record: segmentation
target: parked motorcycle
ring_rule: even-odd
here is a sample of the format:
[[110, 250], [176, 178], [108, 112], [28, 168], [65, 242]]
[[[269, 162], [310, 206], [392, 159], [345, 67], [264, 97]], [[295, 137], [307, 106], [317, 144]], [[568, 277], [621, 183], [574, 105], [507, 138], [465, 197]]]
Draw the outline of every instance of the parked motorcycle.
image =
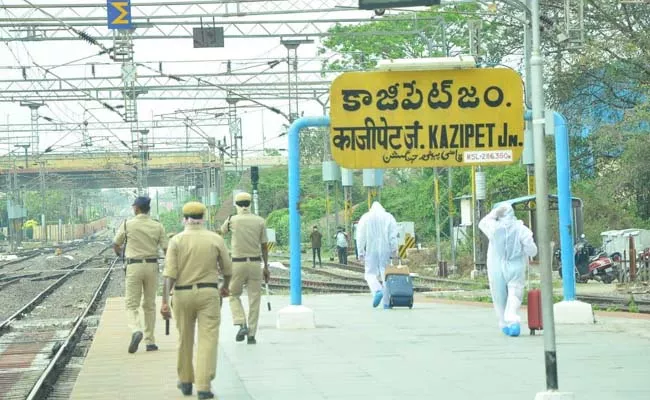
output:
[[[596, 249], [587, 242], [583, 233], [580, 239], [574, 246], [574, 258], [576, 282], [585, 283], [592, 279], [608, 284], [613, 282], [619, 275], [619, 262], [621, 258], [619, 253], [609, 256], [604, 252]], [[560, 265], [559, 272], [560, 278], [562, 278], [562, 269]], [[560, 257], [559, 250], [555, 256]]]

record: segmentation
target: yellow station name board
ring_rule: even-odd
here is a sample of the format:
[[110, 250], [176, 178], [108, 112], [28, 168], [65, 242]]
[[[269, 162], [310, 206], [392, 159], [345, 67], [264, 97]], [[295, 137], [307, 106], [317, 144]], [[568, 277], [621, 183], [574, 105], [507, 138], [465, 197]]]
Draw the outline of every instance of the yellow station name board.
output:
[[470, 165], [494, 165], [514, 163], [520, 158], [523, 150], [524, 128], [523, 82], [520, 76], [513, 70], [504, 68], [484, 69], [471, 69], [427, 71], [345, 72], [333, 81], [330, 93], [331, 109], [330, 142], [333, 159], [342, 167], [353, 169], [370, 168], [432, 167], [446, 167]]

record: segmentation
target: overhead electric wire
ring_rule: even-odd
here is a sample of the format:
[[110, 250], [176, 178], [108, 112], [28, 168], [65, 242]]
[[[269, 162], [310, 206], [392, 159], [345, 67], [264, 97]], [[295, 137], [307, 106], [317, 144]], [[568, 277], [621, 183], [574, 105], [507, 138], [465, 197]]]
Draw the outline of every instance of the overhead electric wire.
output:
[[[42, 67], [36, 62], [23, 42], [21, 42], [28, 56], [33, 65], [45, 71], [45, 74], [49, 73], [60, 81], [65, 83], [73, 88], [82, 91], [67, 80], [59, 76], [50, 69]], [[113, 135], [124, 146], [128, 149], [132, 149], [109, 128], [91, 112], [89, 110], [82, 106], [97, 122], [103, 125], [105, 129]], [[94, 98], [84, 91], [82, 92], [94, 100], [98, 102], [105, 108], [118, 114], [122, 119], [125, 117], [114, 108], [108, 104], [98, 99]], [[88, 42], [98, 44], [104, 50], [97, 55], [99, 55], [109, 51], [105, 47], [93, 40]], [[20, 62], [10, 48], [10, 50], [20, 65]], [[63, 114], [68, 114], [64, 110]], [[0, 3], [5, 4], [2, 0]], [[78, 32], [75, 28], [73, 31]], [[55, 17], [48, 15], [49, 16], [56, 19]], [[57, 104], [57, 108], [61, 108]], [[26, 2], [30, 5], [29, 1]]]
[[38, 10], [50, 18], [60, 23], [64, 27], [89, 43], [97, 46], [101, 48], [104, 53], [109, 53], [110, 50], [86, 33], [75, 28], [67, 24], [63, 21], [57, 17], [41, 8], [35, 5], [29, 0], [22, 0], [36, 10]]
[[[232, 72], [244, 71], [252, 68], [266, 65], [271, 61], [277, 60], [279, 57], [267, 58], [263, 58], [248, 59], [215, 59], [193, 60], [158, 60], [138, 61], [143, 64], [182, 64], [193, 63], [212, 64], [216, 63], [227, 64], [229, 61], [232, 64], [241, 64], [246, 66], [231, 69]], [[73, 67], [82, 67], [90, 64], [98, 66], [115, 66], [115, 62], [111, 62], [97, 61], [99, 62], [84, 63], [67, 62], [63, 64], [53, 64], [49, 65], [43, 64], [45, 68], [55, 68], [62, 65]], [[331, 58], [331, 56], [326, 57], [302, 57], [300, 60], [301, 63], [320, 63], [325, 60]], [[15, 69], [16, 67], [12, 65], [0, 65], [0, 69]], [[88, 58], [98, 56], [96, 55], [91, 55], [75, 61], [79, 61]], [[348, 52], [339, 51], [338, 54], [347, 54]], [[272, 50], [278, 49], [279, 45], [271, 49]], [[349, 53], [360, 53], [358, 51]], [[271, 53], [269, 51], [262, 54]]]
[[[291, 121], [290, 117], [276, 107], [270, 106], [247, 96], [242, 95], [232, 90], [226, 89], [225, 87], [197, 77], [192, 77], [200, 84], [202, 83], [206, 85], [212, 86], [225, 91], [236, 96], [265, 108], [275, 113], [284, 117], [287, 121]], [[103, 51], [98, 54], [109, 54], [110, 50], [84, 32], [80, 31], [62, 21], [55, 16], [34, 5], [28, 0], [23, 0], [28, 4], [32, 6], [59, 23], [82, 38], [90, 44], [97, 46]], [[134, 64], [154, 72], [170, 79], [180, 82], [185, 82], [186, 80], [172, 74], [167, 74], [150, 67], [144, 64], [134, 62]], [[124, 120], [124, 116], [111, 106], [98, 99], [94, 99], [108, 109], [118, 114]], [[42, 67], [34, 62], [35, 65], [63, 81], [75, 89], [80, 90], [69, 82], [65, 81], [54, 73]], [[267, 70], [271, 69], [278, 65], [280, 61], [275, 60], [267, 63], [269, 66]], [[130, 149], [125, 142], [115, 135], [124, 146]], [[87, 95], [89, 93], [83, 92]]]
[[[80, 89], [62, 77], [52, 72], [52, 69], [68, 65], [72, 65], [82, 60], [105, 54], [110, 54], [112, 49], [107, 48], [87, 33], [79, 30], [68, 24], [54, 15], [35, 5], [30, 0], [23, 0], [29, 5], [41, 12], [53, 20], [58, 22], [65, 28], [83, 39], [88, 43], [98, 47], [102, 50], [97, 54], [55, 66], [43, 66], [36, 63], [33, 58], [29, 55], [34, 65], [75, 89], [81, 91], [91, 99], [100, 103], [104, 107], [117, 114], [124, 120], [124, 115], [118, 111], [112, 106], [90, 95], [87, 91]], [[199, 77], [190, 77], [200, 84], [215, 87], [233, 95], [267, 109], [283, 117], [290, 122], [290, 117], [276, 107], [265, 104], [248, 96], [243, 95], [223, 86]], [[173, 74], [167, 74], [139, 62], [134, 64], [159, 74], [164, 77], [180, 82], [186, 82], [188, 79], [181, 78]], [[276, 59], [266, 63], [269, 67], [255, 76], [258, 76], [278, 65], [280, 62], [288, 62], [289, 60], [282, 59], [282, 61]], [[261, 65], [259, 59], [252, 59], [258, 64], [241, 68], [236, 70], [247, 70]], [[109, 128], [104, 125], [107, 130], [121, 142], [121, 144], [128, 148], [130, 147], [113, 132]], [[91, 116], [101, 124], [103, 124], [94, 114], [88, 111]], [[244, 83], [254, 79], [254, 76], [244, 81]], [[201, 134], [193, 128], [191, 129], [197, 133]], [[236, 62], [239, 60], [227, 60]], [[279, 45], [272, 49], [276, 49]], [[331, 56], [326, 59], [331, 59]], [[281, 134], [278, 137], [285, 135]], [[271, 52], [270, 49], [267, 54]]]
[[[45, 68], [46, 70], [50, 70], [59, 68], [67, 66], [75, 66], [75, 62], [86, 60], [92, 58], [99, 56], [103, 54], [102, 52], [99, 53], [83, 57], [78, 59], [63, 63], [51, 66], [42, 66], [39, 68]], [[84, 66], [88, 64], [79, 64]]]
[[[237, 72], [259, 66], [270, 65], [269, 62], [273, 62], [278, 59], [265, 60], [261, 58], [266, 56], [282, 45], [278, 44], [277, 45], [261, 54], [260, 56], [248, 61], [253, 61], [252, 66], [249, 68], [248, 67], [239, 69], [239, 68], [232, 70], [232, 64], [231, 64], [233, 60], [229, 60], [225, 61], [227, 68], [227, 72], [231, 73], [233, 72]], [[196, 96], [197, 98], [199, 94], [198, 91], [192, 104], [192, 108], [195, 108], [197, 101]], [[204, 100], [201, 104], [208, 105], [208, 100]], [[160, 64], [162, 65], [162, 61]], [[146, 62], [143, 63], [146, 64]]]
[[[5, 43], [6, 47], [18, 64], [21, 69], [23, 67], [22, 63], [19, 58], [16, 54], [11, 48], [8, 43]], [[27, 57], [31, 60], [33, 60], [33, 58], [29, 52], [25, 47], [25, 51], [27, 55]], [[41, 88], [45, 91], [49, 90], [47, 89], [39, 82], [38, 85]], [[66, 112], [68, 111], [62, 111], [62, 115], [63, 114], [69, 117], [70, 115]], [[61, 111], [57, 104], [56, 107]], [[0, 4], [2, 4], [2, 1], [0, 1]], [[54, 96], [57, 96], [56, 92]], [[24, 42], [22, 45], [23, 45], [24, 48]]]
[[[47, 68], [45, 68], [35, 62], [34, 58], [26, 47], [22, 41], [21, 43], [25, 49], [26, 53], [32, 64], [38, 68], [43, 70], [46, 74], [49, 73], [57, 79], [73, 88], [83, 93], [92, 99], [100, 103], [105, 108], [118, 114], [121, 118], [125, 117], [120, 113], [110, 105], [96, 98], [95, 98], [86, 91], [80, 89], [69, 81], [53, 72]], [[102, 50], [106, 50], [108, 53], [108, 49], [93, 39], [89, 41], [89, 43], [98, 45]], [[38, 9], [50, 17], [65, 25], [65, 24], [54, 16], [36, 7]], [[21, 65], [20, 61], [7, 44], [7, 46], [19, 65]], [[32, 5], [29, 0], [25, 0], [28, 4]], [[0, 4], [4, 4], [4, 0], [0, 0]], [[73, 31], [80, 32], [73, 28], [72, 28]], [[16, 27], [15, 23], [13, 27]], [[44, 88], [43, 88], [45, 90], [49, 90]]]
[[[242, 95], [222, 85], [216, 84], [199, 77], [190, 77], [190, 79], [193, 79], [200, 83], [210, 86], [215, 87], [226, 92], [234, 95], [241, 98], [242, 100], [246, 100], [252, 102], [273, 112], [284, 117], [289, 121], [291, 120], [286, 114], [277, 108], [263, 103], [256, 100], [250, 97]], [[164, 77], [174, 80], [178, 82], [185, 82], [188, 80], [172, 74], [167, 74], [136, 62], [136, 65], [144, 67], [144, 68], [157, 73]], [[273, 68], [279, 64], [274, 64], [276, 65], [269, 66], [268, 70], [269, 69]]]
[[[34, 5], [28, 0], [22, 0], [36, 9], [37, 9], [49, 17], [63, 25], [67, 29], [73, 32], [88, 42], [101, 48], [104, 53], [109, 53], [109, 49], [104, 46], [89, 35], [67, 24], [55, 16]], [[231, 93], [241, 98], [259, 105], [259, 106], [264, 107], [277, 114], [281, 115], [289, 121], [291, 120], [287, 115], [280, 110], [272, 106], [267, 105], [263, 103], [246, 96], [241, 95], [231, 90], [225, 89], [224, 87], [202, 79], [203, 78], [192, 77], [200, 83], [203, 83]], [[136, 65], [143, 67], [152, 71], [158, 73], [162, 76], [181, 82], [185, 82], [186, 80], [175, 75], [167, 74], [140, 63], [133, 63]], [[276, 64], [269, 67], [269, 69], [274, 67], [278, 64]], [[55, 77], [57, 76], [52, 73]]]

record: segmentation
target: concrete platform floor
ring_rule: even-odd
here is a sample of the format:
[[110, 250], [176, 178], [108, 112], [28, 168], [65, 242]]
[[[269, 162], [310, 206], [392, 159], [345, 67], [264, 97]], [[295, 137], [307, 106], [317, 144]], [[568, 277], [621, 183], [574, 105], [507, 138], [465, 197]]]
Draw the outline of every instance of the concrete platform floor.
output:
[[[212, 387], [219, 399], [247, 400], [386, 399], [447, 399], [516, 400], [533, 399], [536, 393], [545, 389], [545, 381], [543, 336], [529, 336], [526, 328], [518, 338], [505, 337], [498, 329], [491, 305], [475, 305], [433, 300], [417, 302], [413, 309], [372, 309], [370, 295], [303, 295], [303, 304], [315, 310], [317, 329], [304, 331], [280, 331], [275, 328], [276, 312], [290, 302], [286, 296], [272, 296], [273, 311], [267, 312], [264, 296], [256, 346], [235, 342], [236, 327], [232, 327], [228, 303], [223, 305], [218, 370]], [[577, 400], [650, 399], [650, 320], [600, 316], [594, 325], [559, 326], [556, 331], [560, 390], [574, 392]], [[108, 302], [96, 337], [77, 382], [72, 399], [183, 399], [175, 385], [175, 330], [172, 322], [171, 336], [164, 336], [164, 324], [159, 318], [156, 329], [160, 352], [145, 353], [143, 344], [135, 356], [125, 352], [130, 338], [123, 311], [123, 298], [111, 298]]]

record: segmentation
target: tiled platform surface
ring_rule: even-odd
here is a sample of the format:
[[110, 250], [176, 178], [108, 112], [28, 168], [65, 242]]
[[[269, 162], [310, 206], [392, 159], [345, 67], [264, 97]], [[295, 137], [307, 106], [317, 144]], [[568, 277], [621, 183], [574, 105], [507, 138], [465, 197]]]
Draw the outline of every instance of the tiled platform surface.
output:
[[[272, 296], [272, 312], [267, 311], [264, 297], [256, 346], [235, 342], [228, 303], [223, 305], [217, 377], [212, 386], [219, 399], [247, 400], [386, 399], [443, 399], [518, 400], [531, 399], [545, 387], [543, 336], [529, 336], [526, 329], [519, 338], [505, 337], [496, 327], [493, 311], [489, 307], [426, 301], [417, 302], [413, 309], [372, 309], [370, 295], [303, 295], [303, 304], [315, 310], [317, 328], [309, 331], [280, 331], [275, 328], [276, 312], [288, 303], [288, 297]], [[603, 400], [650, 400], [650, 320], [609, 317], [600, 317], [595, 325], [558, 326], [556, 331], [560, 389], [575, 393], [576, 399]], [[107, 303], [96, 337], [70, 399], [185, 399], [176, 388], [175, 335], [174, 323], [169, 336], [164, 336], [164, 322], [158, 318], [156, 330], [160, 352], [145, 353], [143, 344], [134, 356], [126, 352], [130, 336], [125, 324], [123, 298], [111, 298]]]

